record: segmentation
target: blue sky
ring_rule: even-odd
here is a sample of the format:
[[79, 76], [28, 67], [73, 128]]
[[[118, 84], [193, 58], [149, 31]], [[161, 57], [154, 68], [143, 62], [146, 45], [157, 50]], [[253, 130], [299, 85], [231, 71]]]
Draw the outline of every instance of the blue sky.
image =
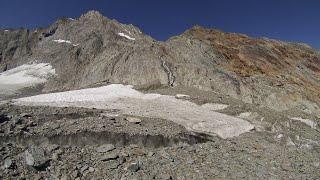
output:
[[123, 23], [130, 23], [139, 27], [142, 31], [158, 40], [165, 40], [170, 37], [181, 33], [187, 29], [197, 24], [205, 27], [216, 28], [225, 31], [242, 33], [256, 37], [266, 37], [288, 41], [303, 42], [307, 43], [314, 47], [320, 49], [320, 0], [0, 0], [0, 29], [25, 27], [31, 29], [37, 27], [45, 27], [52, 23], [60, 17], [77, 17], [89, 10], [97, 10], [107, 17], [115, 19]]

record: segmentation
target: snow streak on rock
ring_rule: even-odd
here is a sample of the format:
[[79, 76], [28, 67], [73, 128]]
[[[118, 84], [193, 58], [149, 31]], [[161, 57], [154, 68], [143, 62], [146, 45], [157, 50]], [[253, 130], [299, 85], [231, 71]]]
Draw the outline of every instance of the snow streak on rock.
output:
[[181, 94], [176, 94], [176, 96], [174, 97], [179, 98], [190, 98], [190, 96], [189, 95]]
[[168, 75], [168, 84], [169, 86], [173, 86], [174, 84], [175, 78], [169, 67], [167, 65], [166, 61], [162, 61], [162, 65]]
[[71, 44], [71, 41], [59, 39], [57, 40], [52, 40], [55, 42], [62, 43], [66, 43]]
[[47, 94], [17, 99], [13, 100], [16, 105], [44, 105], [62, 107], [68, 106], [71, 107], [81, 107], [105, 109], [119, 109], [120, 113], [129, 115], [159, 118], [170, 120], [185, 127], [189, 130], [200, 133], [204, 133], [212, 135], [217, 135], [223, 138], [228, 138], [238, 136], [243, 133], [247, 132], [254, 128], [250, 123], [242, 119], [219, 113], [198, 105], [189, 101], [176, 99], [174, 96], [170, 96], [157, 94], [144, 94], [133, 89], [132, 86], [127, 86], [119, 84], [113, 84], [107, 86], [71, 91]]
[[59, 39], [57, 40], [52, 40], [55, 42], [60, 43], [64, 43], [71, 44], [74, 46], [78, 46], [80, 44], [72, 44], [73, 43], [72, 42], [68, 40]]
[[133, 40], [134, 42], [135, 38], [131, 37], [130, 36], [123, 33], [118, 33], [118, 35], [126, 38], [130, 40]]

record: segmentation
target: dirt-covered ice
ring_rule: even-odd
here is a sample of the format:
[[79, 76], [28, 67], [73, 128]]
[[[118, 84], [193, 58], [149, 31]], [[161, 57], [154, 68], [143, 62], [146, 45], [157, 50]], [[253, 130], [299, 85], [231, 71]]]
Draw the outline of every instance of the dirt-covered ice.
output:
[[194, 132], [203, 133], [220, 136], [222, 138], [228, 138], [236, 136], [249, 131], [255, 127], [249, 123], [242, 119], [216, 112], [215, 112], [210, 109], [198, 105], [189, 101], [177, 99], [173, 96], [162, 95], [158, 94], [145, 94], [133, 89], [130, 85], [113, 84], [107, 86], [71, 91], [56, 93], [46, 94], [17, 99], [13, 100], [16, 105], [32, 105], [30, 106], [44, 105], [60, 107], [66, 106], [83, 107], [105, 109], [119, 109], [123, 115], [124, 114], [167, 119], [179, 124]]

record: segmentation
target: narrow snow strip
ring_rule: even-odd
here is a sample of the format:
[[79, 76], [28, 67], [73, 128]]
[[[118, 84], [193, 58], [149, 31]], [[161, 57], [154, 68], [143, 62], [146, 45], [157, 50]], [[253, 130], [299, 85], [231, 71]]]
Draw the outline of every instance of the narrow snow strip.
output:
[[80, 107], [104, 109], [118, 109], [120, 114], [158, 118], [170, 120], [183, 126], [187, 129], [195, 132], [204, 133], [212, 135], [217, 135], [223, 138], [229, 138], [234, 137], [249, 131], [255, 127], [249, 123], [249, 122], [241, 119], [209, 110], [189, 101], [176, 99], [174, 96], [170, 96], [157, 94], [145, 94], [133, 89], [132, 86], [127, 86], [119, 84], [111, 84], [113, 85], [104, 86], [97, 88], [93, 88], [78, 90], [56, 93], [46, 94], [17, 99], [13, 100], [14, 104], [19, 105], [37, 106], [41, 105], [61, 107]]
[[168, 84], [171, 86], [173, 86], [175, 78], [173, 75], [173, 74], [170, 69], [167, 65], [166, 61], [162, 61], [162, 65], [167, 73], [168, 75]]
[[8, 32], [10, 30], [5, 30], [3, 31]]
[[75, 20], [72, 18], [67, 18], [70, 20]]
[[222, 110], [228, 107], [229, 105], [224, 104], [212, 103], [207, 103], [202, 105], [201, 104], [202, 108], [206, 108], [206, 109], [214, 111], [221, 110]]
[[60, 43], [66, 43], [71, 44], [71, 41], [67, 40], [60, 39], [56, 40], [52, 40], [55, 42]]
[[309, 126], [314, 129], [316, 129], [317, 123], [312, 120], [308, 119], [304, 119], [300, 117], [292, 117], [289, 119], [299, 121]]
[[190, 96], [189, 95], [181, 94], [176, 94], [176, 96], [174, 97], [179, 98], [189, 98]]
[[50, 64], [46, 63], [40, 63], [38, 64], [34, 63], [32, 64], [28, 64], [22, 65], [4, 72], [0, 73], [0, 94], [4, 95], [8, 95], [13, 94], [18, 90], [25, 87], [29, 87], [34, 85], [39, 84], [46, 82], [47, 78], [55, 74], [55, 71]]
[[118, 35], [126, 38], [130, 40], [133, 40], [134, 42], [135, 38], [131, 37], [130, 36], [123, 33], [118, 33]]
[[60, 43], [64, 43], [71, 44], [74, 46], [78, 46], [80, 44], [72, 44], [73, 43], [72, 42], [68, 40], [59, 39], [57, 40], [52, 40], [55, 42]]

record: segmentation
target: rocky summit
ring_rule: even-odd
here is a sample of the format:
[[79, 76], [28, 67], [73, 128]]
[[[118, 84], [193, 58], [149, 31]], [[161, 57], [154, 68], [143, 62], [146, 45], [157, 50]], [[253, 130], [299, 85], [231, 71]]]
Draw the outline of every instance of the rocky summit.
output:
[[147, 35], [133, 25], [127, 25], [105, 17], [96, 11], [90, 11], [76, 19], [66, 18], [58, 20], [48, 27], [31, 30], [25, 29], [0, 29], [0, 179], [203, 179], [320, 179], [320, 52], [306, 44], [280, 41], [266, 38], [253, 38], [246, 35], [195, 26], [181, 34], [164, 41], [158, 41]]

